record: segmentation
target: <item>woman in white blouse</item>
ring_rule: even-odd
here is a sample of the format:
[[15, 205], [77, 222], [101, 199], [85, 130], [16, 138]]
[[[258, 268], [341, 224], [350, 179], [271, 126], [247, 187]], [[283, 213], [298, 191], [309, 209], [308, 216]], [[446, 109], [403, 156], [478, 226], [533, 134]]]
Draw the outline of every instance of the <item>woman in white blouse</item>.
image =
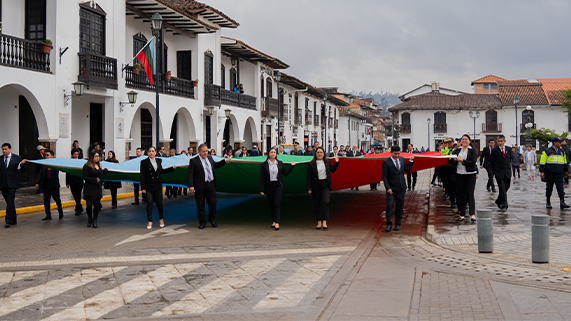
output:
[[478, 157], [476, 149], [472, 148], [470, 145], [471, 140], [469, 135], [464, 134], [461, 139], [461, 146], [455, 149], [452, 154], [458, 156], [455, 158], [450, 158], [448, 162], [452, 166], [456, 173], [456, 179], [455, 183], [458, 211], [459, 216], [458, 221], [463, 221], [465, 216], [467, 202], [469, 206], [469, 213], [471, 217], [471, 221], [476, 221], [475, 214], [475, 200], [474, 193], [478, 170], [477, 167], [477, 159]]
[[260, 173], [260, 195], [266, 195], [268, 199], [272, 221], [271, 227], [275, 229], [276, 231], [279, 230], [280, 216], [280, 207], [283, 190], [283, 186], [281, 178], [283, 175], [287, 176], [293, 169], [295, 165], [295, 162], [291, 162], [289, 167], [285, 168], [283, 162], [277, 159], [277, 151], [275, 148], [271, 148], [268, 154], [266, 161], [261, 164]]
[[308, 165], [307, 172], [307, 192], [313, 196], [314, 207], [317, 223], [316, 229], [327, 229], [327, 222], [329, 219], [329, 206], [331, 186], [331, 173], [335, 172], [339, 164], [339, 156], [335, 157], [334, 165], [331, 165], [322, 147], [318, 147], [316, 150], [313, 158]]

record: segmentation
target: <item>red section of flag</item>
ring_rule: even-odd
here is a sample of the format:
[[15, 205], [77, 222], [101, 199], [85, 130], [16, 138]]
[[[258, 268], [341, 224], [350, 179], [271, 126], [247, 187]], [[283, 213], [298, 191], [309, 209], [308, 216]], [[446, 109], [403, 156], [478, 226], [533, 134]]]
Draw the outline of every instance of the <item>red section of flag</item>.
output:
[[142, 66], [151, 85], [152, 86], [154, 85], [152, 68], [150, 65], [144, 50], [143, 50], [139, 52], [136, 57], [140, 61]]

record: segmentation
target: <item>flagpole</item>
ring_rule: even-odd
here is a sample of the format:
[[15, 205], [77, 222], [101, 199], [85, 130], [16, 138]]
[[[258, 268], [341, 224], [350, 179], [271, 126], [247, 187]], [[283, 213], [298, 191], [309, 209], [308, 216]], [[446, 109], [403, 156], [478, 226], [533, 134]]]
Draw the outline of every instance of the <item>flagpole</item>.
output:
[[[159, 51], [159, 42], [155, 40], [155, 59], [154, 66], [156, 76], [155, 80], [156, 96], [156, 146], [157, 150], [160, 150], [159, 144], [160, 142], [160, 127], [159, 104], [159, 88], [160, 84], [158, 59]], [[157, 35], [160, 31], [161, 30], [157, 30]], [[158, 38], [156, 35], [155, 36], [155, 38]]]

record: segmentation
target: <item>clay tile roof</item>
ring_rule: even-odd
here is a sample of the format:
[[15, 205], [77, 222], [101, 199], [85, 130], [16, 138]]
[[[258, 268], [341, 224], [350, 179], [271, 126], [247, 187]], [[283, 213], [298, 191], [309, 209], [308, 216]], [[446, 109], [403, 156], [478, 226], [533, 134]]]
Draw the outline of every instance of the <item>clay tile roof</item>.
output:
[[543, 85], [543, 89], [546, 95], [550, 105], [561, 105], [563, 97], [563, 90], [571, 89], [571, 78], [538, 78], [537, 80]]
[[231, 55], [235, 55], [247, 59], [251, 61], [258, 61], [262, 62], [271, 67], [275, 69], [285, 69], [290, 67], [288, 65], [277, 58], [271, 56], [251, 46], [240, 40], [228, 37], [221, 36], [222, 41], [221, 45], [222, 51], [229, 53]]
[[486, 76], [481, 78], [473, 81], [472, 80], [471, 85], [473, 85], [476, 83], [492, 83], [504, 80], [507, 80], [500, 77], [498, 77], [494, 75], [488, 75]]
[[499, 81], [498, 86], [499, 96], [503, 106], [513, 106], [513, 96], [519, 96], [519, 101], [518, 105], [549, 105], [549, 102], [543, 88], [541, 83], [537, 81], [531, 82], [527, 80], [511, 80], [507, 81]]
[[430, 92], [412, 97], [405, 102], [388, 108], [388, 110], [392, 112], [402, 110], [450, 110], [487, 109], [500, 108], [503, 106], [498, 96], [494, 94], [470, 94], [450, 95], [439, 93]]
[[155, 0], [158, 2], [177, 10], [177, 11], [186, 13], [193, 16], [200, 15], [211, 24], [217, 24], [222, 27], [236, 28], [240, 24], [222, 12], [210, 6], [200, 2], [192, 0]]

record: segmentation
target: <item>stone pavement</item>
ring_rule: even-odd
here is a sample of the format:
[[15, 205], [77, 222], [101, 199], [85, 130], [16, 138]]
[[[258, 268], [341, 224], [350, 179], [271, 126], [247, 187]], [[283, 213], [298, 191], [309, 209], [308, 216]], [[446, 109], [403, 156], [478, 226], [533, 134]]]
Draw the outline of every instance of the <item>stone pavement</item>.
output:
[[[477, 180], [475, 198], [476, 196], [476, 208], [489, 208], [493, 210], [494, 245], [494, 254], [482, 254], [516, 262], [531, 262], [531, 214], [542, 214], [551, 216], [550, 231], [550, 266], [565, 268], [571, 268], [571, 210], [560, 210], [558, 204], [558, 198], [555, 190], [552, 199], [555, 208], [548, 211], [545, 207], [545, 184], [538, 179], [528, 181], [526, 171], [522, 171], [522, 178], [512, 181], [511, 187], [508, 192], [509, 208], [507, 212], [500, 212], [494, 202], [498, 194], [486, 191], [487, 176], [484, 169], [482, 176]], [[429, 219], [428, 238], [438, 244], [459, 250], [477, 253], [477, 231], [476, 224], [468, 220], [463, 222], [455, 221], [456, 217], [448, 206], [450, 202], [444, 201], [442, 189], [434, 186], [431, 205], [434, 209]], [[567, 184], [565, 188], [566, 192], [570, 192], [571, 188]]]
[[328, 231], [314, 229], [311, 198], [307, 195], [285, 195], [282, 202], [282, 222], [280, 231], [271, 230], [265, 197], [221, 194], [218, 205], [218, 228], [197, 229], [194, 200], [191, 196], [165, 201], [166, 229], [145, 230], [144, 206], [130, 206], [131, 199], [120, 200], [118, 210], [111, 210], [105, 202], [99, 229], [85, 229], [85, 215], [74, 217], [72, 209], [65, 209], [65, 219], [42, 222], [43, 213], [23, 214], [14, 228], [0, 230], [0, 320], [85, 320], [89, 319], [172, 320], [539, 320], [571, 320], [567, 302], [571, 301], [571, 280], [569, 274], [549, 265], [533, 265], [484, 256], [428, 242], [423, 236], [429, 216], [442, 216], [442, 208], [431, 206], [436, 196], [429, 194], [430, 170], [419, 173], [417, 191], [407, 193], [403, 229], [398, 232], [384, 232], [385, 191], [369, 192], [365, 186], [359, 191], [341, 191], [333, 193]]

